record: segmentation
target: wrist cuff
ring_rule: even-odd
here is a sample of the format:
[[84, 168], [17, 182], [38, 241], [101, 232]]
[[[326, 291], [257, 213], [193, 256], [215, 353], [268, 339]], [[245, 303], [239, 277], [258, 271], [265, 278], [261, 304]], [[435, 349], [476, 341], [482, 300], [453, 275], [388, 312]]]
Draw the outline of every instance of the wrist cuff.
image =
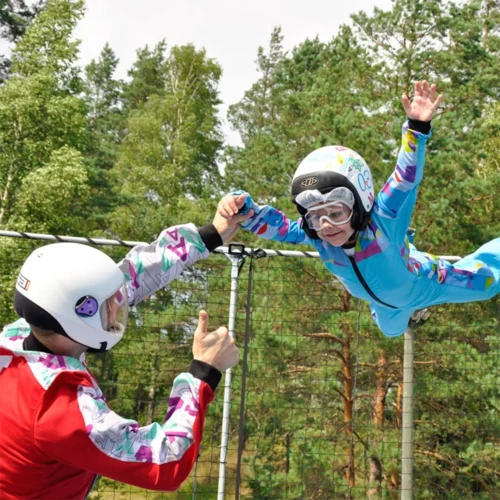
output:
[[431, 123], [430, 121], [426, 122], [417, 120], [409, 119], [408, 120], [408, 125], [410, 129], [427, 135], [430, 132], [431, 128]]
[[224, 245], [221, 237], [217, 230], [213, 224], [208, 224], [198, 229], [200, 235], [205, 245], [210, 253], [218, 247]]
[[211, 387], [212, 391], [216, 392], [215, 391], [221, 379], [222, 374], [219, 370], [208, 364], [200, 360], [192, 360], [188, 371], [196, 378], [205, 382]]

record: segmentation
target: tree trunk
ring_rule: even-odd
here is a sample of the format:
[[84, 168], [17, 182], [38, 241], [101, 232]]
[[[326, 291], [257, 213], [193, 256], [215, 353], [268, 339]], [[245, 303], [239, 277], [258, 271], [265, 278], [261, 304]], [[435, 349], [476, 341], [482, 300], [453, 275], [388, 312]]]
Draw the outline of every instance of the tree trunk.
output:
[[373, 424], [376, 426], [383, 426], [384, 422], [385, 405], [386, 401], [388, 370], [388, 363], [387, 354], [384, 350], [380, 350], [377, 364], [376, 379], [376, 386], [375, 397], [373, 407], [374, 411], [373, 416]]
[[378, 458], [373, 455], [370, 459], [369, 486], [370, 486], [367, 493], [368, 500], [376, 500], [380, 498], [381, 488], [381, 484], [383, 472], [382, 464]]
[[482, 45], [484, 49], [487, 49], [488, 45], [490, 30], [489, 24], [490, 20], [489, 19], [491, 11], [494, 6], [494, 1], [492, 0], [488, 0], [485, 2], [484, 25], [484, 29], [483, 34]]
[[9, 192], [11, 184], [13, 180], [14, 174], [14, 165], [15, 164], [11, 163], [7, 177], [5, 186], [2, 194], [0, 200], [0, 224], [2, 224], [6, 212], [6, 208], [9, 197], [10, 192]]
[[398, 383], [396, 401], [396, 425], [397, 429], [401, 429], [402, 423], [402, 399], [403, 393], [402, 372]]
[[390, 474], [389, 479], [389, 489], [390, 495], [393, 500], [399, 499], [400, 494], [399, 489], [400, 484], [399, 483], [399, 476], [400, 478], [399, 472], [397, 469], [393, 469]]
[[[384, 424], [384, 419], [388, 379], [388, 361], [387, 354], [384, 350], [380, 350], [377, 363], [376, 372], [376, 382], [375, 395], [373, 403], [373, 413], [372, 420], [375, 430], [374, 439], [372, 443], [372, 448], [376, 449], [378, 442], [380, 433]], [[377, 456], [370, 457], [369, 488], [367, 495], [370, 500], [379, 498], [381, 490], [381, 485], [383, 474], [383, 468], [382, 463]]]
[[149, 390], [148, 397], [148, 412], [147, 419], [148, 425], [152, 424], [155, 420], [154, 417], [156, 405], [156, 389], [154, 385], [152, 385]]
[[[345, 468], [344, 473], [350, 487], [355, 487], [355, 466], [354, 447], [351, 443], [353, 438], [352, 433], [353, 403], [353, 381], [351, 351], [351, 339], [352, 335], [348, 325], [342, 325], [343, 337], [342, 352], [343, 356], [342, 367], [343, 380], [344, 402], [344, 422], [347, 435], [349, 442], [349, 446], [347, 449], [348, 463]], [[344, 311], [349, 311], [350, 307], [350, 295], [345, 291], [344, 300]]]

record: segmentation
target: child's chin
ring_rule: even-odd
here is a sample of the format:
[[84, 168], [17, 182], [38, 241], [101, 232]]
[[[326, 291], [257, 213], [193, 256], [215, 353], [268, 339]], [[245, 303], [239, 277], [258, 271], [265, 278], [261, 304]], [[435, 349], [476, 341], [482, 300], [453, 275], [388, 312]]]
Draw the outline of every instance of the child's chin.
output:
[[339, 247], [343, 245], [348, 241], [345, 237], [337, 236], [321, 236], [320, 234], [321, 239], [322, 239], [327, 242], [333, 246]]

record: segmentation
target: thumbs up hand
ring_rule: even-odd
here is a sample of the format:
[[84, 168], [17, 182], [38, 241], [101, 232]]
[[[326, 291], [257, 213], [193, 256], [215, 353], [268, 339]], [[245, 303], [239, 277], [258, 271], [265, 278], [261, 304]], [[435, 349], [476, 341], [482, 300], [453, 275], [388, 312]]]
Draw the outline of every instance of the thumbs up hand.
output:
[[239, 359], [239, 354], [233, 338], [229, 334], [227, 328], [221, 327], [212, 332], [208, 332], [209, 317], [207, 311], [200, 311], [199, 316], [199, 323], [194, 335], [193, 344], [193, 358], [204, 362], [212, 366], [222, 372], [232, 367], [238, 363]]

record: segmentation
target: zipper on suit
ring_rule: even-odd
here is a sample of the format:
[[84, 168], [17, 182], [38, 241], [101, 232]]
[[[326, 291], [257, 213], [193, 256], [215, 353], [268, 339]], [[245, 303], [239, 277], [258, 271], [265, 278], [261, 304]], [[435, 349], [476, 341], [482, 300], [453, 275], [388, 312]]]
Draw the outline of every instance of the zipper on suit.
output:
[[383, 305], [392, 309], [398, 309], [398, 308], [387, 303], [378, 298], [370, 288], [361, 273], [357, 265], [353, 256], [348, 256], [353, 268], [356, 275], [358, 279], [366, 291], [370, 296], [373, 299], [377, 302]]

